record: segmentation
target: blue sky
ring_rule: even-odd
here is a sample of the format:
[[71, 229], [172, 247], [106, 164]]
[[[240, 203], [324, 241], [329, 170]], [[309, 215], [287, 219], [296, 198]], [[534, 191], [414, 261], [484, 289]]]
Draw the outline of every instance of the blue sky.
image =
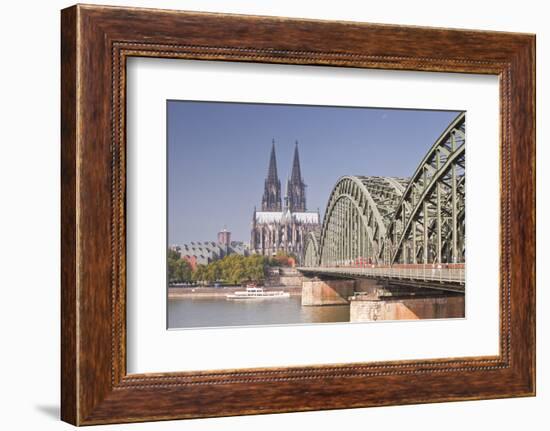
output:
[[411, 176], [424, 155], [445, 128], [459, 113], [454, 111], [410, 110], [313, 106], [181, 101], [167, 101], [168, 169], [168, 244], [181, 244], [191, 241], [216, 240], [216, 233], [226, 225], [234, 240], [249, 241], [251, 223], [254, 206], [260, 207], [264, 181], [266, 176], [272, 139], [275, 139], [278, 172], [283, 194], [291, 168], [294, 142], [298, 140], [303, 180], [307, 185], [307, 210], [320, 210], [322, 216], [330, 192], [336, 181], [341, 175]]

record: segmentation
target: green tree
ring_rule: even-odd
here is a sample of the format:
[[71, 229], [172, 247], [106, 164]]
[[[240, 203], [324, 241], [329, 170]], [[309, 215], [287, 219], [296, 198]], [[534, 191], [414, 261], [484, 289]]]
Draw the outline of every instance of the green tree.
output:
[[269, 260], [269, 265], [272, 266], [294, 266], [297, 261], [297, 256], [291, 253], [287, 253], [283, 251], [278, 251], [275, 256], [271, 257]]
[[262, 282], [265, 278], [265, 270], [269, 261], [265, 257], [260, 255], [244, 256], [237, 254], [231, 254], [222, 259], [212, 262], [207, 265], [197, 265], [196, 269], [191, 275], [192, 281], [212, 283], [218, 281], [231, 284], [238, 284], [249, 281], [255, 281]]
[[206, 281], [210, 283], [214, 282], [220, 279], [221, 273], [221, 272], [218, 260], [213, 262], [209, 264], [208, 264], [206, 268], [204, 277]]
[[265, 279], [265, 271], [267, 264], [267, 259], [259, 255], [244, 256], [236, 254], [231, 254], [220, 260], [214, 261], [207, 265], [198, 265], [192, 275], [193, 281], [205, 281], [209, 283], [217, 281], [222, 281], [231, 284], [238, 284], [249, 281], [255, 281], [260, 282]]
[[192, 280], [192, 269], [190, 263], [180, 257], [179, 253], [173, 250], [169, 249], [167, 255], [168, 277], [169, 282], [174, 283], [179, 283], [188, 282]]
[[202, 264], [200, 264], [196, 266], [195, 270], [192, 274], [192, 281], [197, 282], [205, 281], [206, 269], [206, 265]]
[[180, 253], [173, 249], [169, 248], [167, 253], [167, 257], [168, 259], [177, 260], [181, 258]]

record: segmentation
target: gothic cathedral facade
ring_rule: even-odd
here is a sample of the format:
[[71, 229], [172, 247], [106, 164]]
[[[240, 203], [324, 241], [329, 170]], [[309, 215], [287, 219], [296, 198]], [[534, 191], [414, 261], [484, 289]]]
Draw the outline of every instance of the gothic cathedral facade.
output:
[[280, 252], [296, 255], [298, 265], [303, 258], [304, 247], [306, 237], [309, 232], [320, 228], [320, 217], [318, 211], [307, 211], [306, 200], [306, 186], [302, 178], [300, 164], [298, 148], [298, 141], [295, 145], [291, 174], [287, 182], [286, 193], [283, 200], [281, 190], [281, 183], [278, 177], [274, 140], [273, 140], [270, 157], [267, 176], [264, 183], [264, 191], [262, 199], [261, 212], [254, 208], [252, 223], [250, 248], [252, 252], [266, 256], [272, 256]]

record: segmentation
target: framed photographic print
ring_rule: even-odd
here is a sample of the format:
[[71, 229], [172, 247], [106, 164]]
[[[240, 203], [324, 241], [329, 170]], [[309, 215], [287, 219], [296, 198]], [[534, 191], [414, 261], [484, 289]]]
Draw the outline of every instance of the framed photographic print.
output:
[[62, 11], [62, 420], [78, 425], [390, 405], [535, 395], [535, 389], [535, 65], [534, 35], [79, 5]]

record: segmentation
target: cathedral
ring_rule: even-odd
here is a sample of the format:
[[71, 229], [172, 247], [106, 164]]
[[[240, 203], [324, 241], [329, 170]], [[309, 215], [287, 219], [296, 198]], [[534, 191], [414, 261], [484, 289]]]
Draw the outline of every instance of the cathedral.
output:
[[281, 183], [278, 177], [274, 140], [273, 140], [267, 175], [265, 181], [261, 207], [261, 211], [254, 210], [252, 222], [251, 241], [250, 247], [251, 252], [268, 256], [274, 255], [280, 251], [295, 255], [300, 263], [303, 253], [306, 236], [310, 231], [319, 229], [319, 211], [307, 211], [306, 202], [305, 184], [301, 175], [300, 163], [298, 149], [298, 141], [295, 145], [291, 174], [287, 182], [285, 196], [282, 200]]

